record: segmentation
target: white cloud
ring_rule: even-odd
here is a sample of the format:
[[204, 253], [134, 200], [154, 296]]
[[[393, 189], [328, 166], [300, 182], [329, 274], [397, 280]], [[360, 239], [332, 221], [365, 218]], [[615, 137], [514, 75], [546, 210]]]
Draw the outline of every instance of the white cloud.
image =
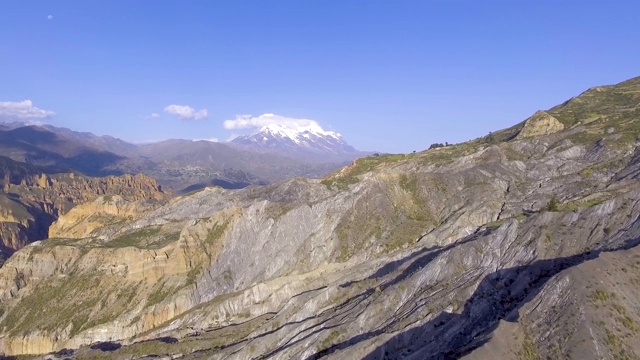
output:
[[48, 15], [47, 18], [49, 20], [53, 19], [53, 16], [52, 15]]
[[318, 132], [325, 132], [315, 120], [292, 118], [274, 114], [268, 113], [255, 117], [252, 115], [238, 115], [232, 120], [225, 120], [223, 124], [225, 129], [246, 129], [259, 128], [271, 124], [276, 124], [291, 129], [299, 131], [310, 130]]
[[179, 117], [184, 120], [199, 120], [207, 117], [208, 113], [207, 109], [202, 109], [197, 111], [193, 108], [189, 106], [181, 105], [176, 105], [172, 104], [164, 108], [164, 111], [170, 114], [175, 115]]
[[30, 99], [17, 102], [0, 102], [0, 119], [14, 121], [35, 121], [39, 119], [44, 119], [49, 118], [55, 115], [54, 111], [45, 110], [35, 107]]

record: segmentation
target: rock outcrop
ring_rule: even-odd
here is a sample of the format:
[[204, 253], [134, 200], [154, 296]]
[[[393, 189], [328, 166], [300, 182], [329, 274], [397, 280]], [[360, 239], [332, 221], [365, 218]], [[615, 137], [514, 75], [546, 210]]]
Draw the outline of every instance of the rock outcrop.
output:
[[[58, 238], [29, 244], [10, 258], [0, 270], [0, 347], [6, 355], [47, 353], [71, 348], [58, 357], [137, 358], [148, 356], [224, 359], [326, 359], [577, 358], [635, 358], [640, 356], [637, 272], [640, 232], [640, 158], [638, 116], [640, 101], [630, 94], [626, 102], [600, 108], [601, 120], [581, 123], [574, 102], [553, 109], [553, 117], [566, 125], [573, 121], [582, 125], [540, 136], [508, 139], [499, 131], [490, 142], [484, 139], [415, 154], [373, 156], [360, 159], [321, 181], [294, 179], [268, 186], [234, 191], [210, 188], [157, 205], [104, 197], [68, 213], [56, 226]], [[599, 91], [604, 96], [639, 86], [633, 82]], [[101, 223], [91, 216], [110, 217]]]
[[536, 137], [555, 133], [564, 129], [564, 125], [551, 115], [544, 111], [538, 111], [525, 121], [522, 129], [519, 133], [516, 138], [521, 139]]
[[49, 237], [54, 238], [64, 237], [69, 238], [83, 238], [90, 237], [94, 230], [112, 224], [125, 221], [130, 220], [151, 209], [160, 205], [158, 201], [155, 202], [143, 197], [137, 200], [128, 200], [119, 195], [108, 195], [101, 196], [92, 201], [80, 204], [71, 209], [69, 212], [59, 217], [49, 228]]

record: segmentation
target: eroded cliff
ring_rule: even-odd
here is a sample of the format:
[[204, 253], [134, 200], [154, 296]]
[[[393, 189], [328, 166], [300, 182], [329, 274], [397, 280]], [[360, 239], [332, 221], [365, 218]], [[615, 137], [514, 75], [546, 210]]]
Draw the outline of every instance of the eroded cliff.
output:
[[0, 250], [4, 259], [29, 243], [47, 238], [50, 225], [60, 216], [71, 210], [75, 205], [91, 201], [100, 196], [106, 196], [106, 199], [115, 194], [129, 200], [160, 200], [167, 197], [155, 180], [143, 175], [129, 175], [94, 178], [72, 173], [46, 173], [44, 169], [17, 162], [3, 157], [0, 161], [0, 178], [2, 178], [2, 191], [0, 191]]

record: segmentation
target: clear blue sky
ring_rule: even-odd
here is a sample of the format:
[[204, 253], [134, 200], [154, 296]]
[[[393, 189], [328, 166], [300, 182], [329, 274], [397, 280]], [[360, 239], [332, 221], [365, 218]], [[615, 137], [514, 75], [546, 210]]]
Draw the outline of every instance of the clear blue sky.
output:
[[[132, 142], [176, 138], [216, 138], [222, 140], [251, 129], [227, 131], [222, 124], [240, 114], [272, 113], [286, 117], [313, 119], [326, 129], [339, 131], [356, 149], [401, 152], [426, 149], [432, 142], [461, 142], [517, 123], [539, 109], [552, 107], [592, 86], [616, 83], [640, 74], [640, 1], [443, 1], [349, 1], [274, 1], [20, 1], [4, 1], [0, 9], [0, 102], [7, 109], [26, 99], [33, 103], [21, 106], [23, 117], [33, 116], [56, 126], [116, 136]], [[164, 110], [169, 105], [190, 106], [195, 112], [172, 111], [196, 119], [185, 120]]]

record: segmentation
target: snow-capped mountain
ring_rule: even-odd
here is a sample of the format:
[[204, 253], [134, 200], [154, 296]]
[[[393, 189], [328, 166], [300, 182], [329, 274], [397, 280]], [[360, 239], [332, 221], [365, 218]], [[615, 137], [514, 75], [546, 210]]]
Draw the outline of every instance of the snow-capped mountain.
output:
[[339, 133], [331, 131], [326, 131], [316, 124], [311, 124], [307, 126], [299, 126], [295, 129], [272, 123], [261, 128], [256, 134], [237, 137], [231, 141], [232, 144], [275, 152], [294, 157], [314, 158], [318, 160], [330, 162], [351, 160], [365, 154], [356, 150], [345, 141]]

